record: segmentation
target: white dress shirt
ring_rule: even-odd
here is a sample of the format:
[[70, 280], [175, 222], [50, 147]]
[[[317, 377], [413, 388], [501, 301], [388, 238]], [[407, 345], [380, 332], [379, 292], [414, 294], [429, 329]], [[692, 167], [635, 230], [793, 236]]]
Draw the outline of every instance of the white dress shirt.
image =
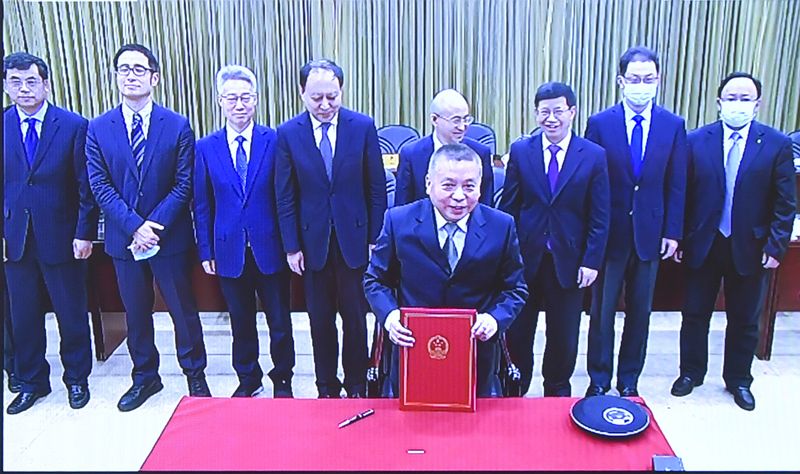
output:
[[[637, 115], [642, 115], [643, 119], [641, 122], [642, 132], [642, 157], [644, 157], [647, 145], [652, 115], [652, 109], [653, 105], [651, 101], [642, 112]], [[623, 99], [622, 104], [624, 109], [626, 129], [628, 141], [630, 145], [633, 128], [636, 124], [633, 118], [637, 113], [632, 110]]]
[[[335, 156], [338, 122], [338, 113], [330, 121], [331, 125], [328, 129], [327, 134], [331, 145], [332, 155]], [[322, 138], [322, 123], [309, 113], [312, 125], [315, 141], [318, 148], [319, 148]]]
[[21, 108], [17, 106], [17, 111], [20, 121], [20, 127], [23, 139], [23, 142], [28, 129], [29, 124], [25, 120], [29, 118], [35, 118], [36, 120], [35, 126], [38, 138], [41, 138], [41, 135], [43, 123], [48, 107], [48, 102], [44, 101], [42, 105], [38, 111], [32, 115], [27, 115]]
[[[153, 103], [151, 99], [138, 113], [142, 118], [142, 129], [145, 140], [148, 135], [150, 119], [153, 108]], [[133, 127], [133, 117], [136, 112], [132, 109], [123, 100], [122, 109], [123, 117], [125, 122], [129, 141], [130, 143]]]
[[[471, 214], [468, 214], [464, 217], [455, 223], [459, 229], [453, 234], [453, 239], [459, 260], [460, 260], [462, 253], [464, 247], [467, 229], [467, 223]], [[438, 238], [439, 243], [439, 247], [443, 249], [447, 239], [448, 234], [444, 227], [448, 222], [441, 214], [438, 209], [434, 206], [434, 212]]]
[[226, 123], [226, 130], [227, 140], [234, 168], [236, 170], [236, 155], [239, 145], [239, 144], [236, 138], [242, 135], [245, 139], [242, 144], [244, 149], [247, 163], [250, 161], [252, 138], [254, 127], [254, 121], [251, 121], [249, 125], [240, 133], [235, 131], [235, 129], [228, 123]]
[[[570, 143], [572, 132], [569, 132], [560, 142], [555, 144], [561, 149], [556, 154], [556, 158], [559, 171], [562, 171], [566, 152]], [[551, 154], [548, 147], [552, 144], [543, 133], [542, 136], [542, 141], [544, 161], [544, 170], [546, 176], [551, 158]]]

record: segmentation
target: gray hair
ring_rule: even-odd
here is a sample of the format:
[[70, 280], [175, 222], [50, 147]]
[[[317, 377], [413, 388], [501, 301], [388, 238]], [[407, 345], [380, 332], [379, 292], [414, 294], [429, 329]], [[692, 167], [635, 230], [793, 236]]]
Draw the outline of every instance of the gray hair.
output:
[[226, 65], [220, 69], [216, 75], [216, 81], [217, 93], [220, 94], [225, 83], [230, 80], [241, 80], [249, 83], [252, 87], [253, 93], [257, 92], [257, 80], [255, 74], [249, 69], [243, 66], [237, 65]]
[[470, 161], [476, 164], [480, 172], [481, 178], [483, 169], [480, 157], [473, 149], [466, 145], [460, 144], [450, 144], [444, 145], [434, 152], [430, 159], [427, 172], [429, 176], [432, 176], [435, 169], [441, 161]]

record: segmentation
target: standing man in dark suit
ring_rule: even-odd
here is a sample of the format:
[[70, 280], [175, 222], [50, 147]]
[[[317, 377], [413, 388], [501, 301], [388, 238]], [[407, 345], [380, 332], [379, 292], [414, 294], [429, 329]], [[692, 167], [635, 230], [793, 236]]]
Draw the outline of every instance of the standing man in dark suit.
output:
[[787, 250], [795, 213], [795, 181], [790, 138], [782, 133], [754, 120], [761, 101], [762, 83], [748, 73], [736, 72], [723, 79], [717, 91], [720, 120], [691, 132], [688, 137], [690, 150], [686, 216], [687, 233], [674, 260], [687, 264], [687, 291], [680, 336], [680, 375], [670, 390], [674, 396], [685, 396], [702, 383], [707, 372], [709, 324], [720, 285], [723, 279], [727, 321], [724, 352], [723, 379], [736, 404], [744, 410], [754, 410], [755, 400], [750, 388], [753, 381], [751, 366], [758, 339], [758, 318], [764, 304], [769, 271], [778, 267]]
[[526, 281], [532, 296], [508, 331], [507, 338], [510, 353], [522, 376], [521, 383], [523, 393], [528, 391], [532, 377], [533, 361], [533, 345], [539, 311], [546, 311], [546, 346], [542, 365], [544, 396], [571, 396], [570, 380], [576, 363], [581, 314], [583, 310], [584, 288], [592, 285], [602, 264], [609, 229], [609, 186], [605, 152], [601, 147], [572, 133], [571, 128], [576, 112], [576, 97], [571, 88], [563, 83], [552, 82], [539, 86], [534, 99], [537, 121], [544, 133], [517, 141], [511, 147], [506, 179], [500, 208], [515, 217], [526, 274]]
[[163, 388], [158, 372], [159, 354], [155, 345], [153, 317], [154, 293], [153, 278], [159, 286], [174, 324], [178, 361], [187, 377], [190, 396], [210, 396], [204, 373], [206, 356], [201, 325], [192, 291], [190, 278], [194, 241], [189, 205], [192, 195], [191, 185], [194, 154], [194, 135], [187, 118], [153, 103], [152, 92], [160, 79], [158, 61], [149, 49], [139, 44], [128, 44], [118, 50], [114, 58], [117, 83], [123, 98], [121, 105], [92, 120], [89, 125], [86, 148], [90, 185], [105, 215], [105, 251], [112, 257], [122, 300], [125, 307], [128, 332], [127, 342], [133, 365], [133, 386], [119, 399], [118, 408], [122, 411], [134, 410]]
[[620, 59], [617, 80], [623, 95], [623, 102], [589, 117], [585, 137], [606, 149], [611, 193], [610, 231], [605, 261], [593, 289], [587, 358], [587, 366], [591, 381], [585, 396], [601, 395], [610, 390], [614, 363], [614, 324], [617, 304], [624, 285], [625, 301], [625, 322], [618, 356], [616, 388], [621, 396], [638, 396], [638, 380], [644, 366], [653, 296], [659, 261], [673, 256], [682, 235], [685, 192], [687, 144], [684, 119], [654, 104], [659, 82], [659, 63], [657, 55], [647, 48], [636, 46], [626, 51]]
[[274, 129], [254, 123], [254, 117], [258, 100], [256, 76], [244, 66], [233, 65], [223, 67], [216, 75], [218, 101], [226, 118], [225, 127], [198, 141], [196, 148], [194, 200], [194, 216], [199, 255], [206, 274], [219, 275], [221, 288], [229, 309], [233, 339], [232, 354], [234, 367], [240, 382], [232, 397], [252, 397], [262, 391], [263, 372], [258, 362], [259, 346], [256, 318], [256, 292], [260, 296], [269, 328], [271, 354], [274, 366], [269, 375], [273, 383], [275, 397], [292, 397], [291, 383], [295, 358], [289, 302], [289, 274], [280, 240], [274, 191], [275, 165], [274, 155], [277, 138]]
[[310, 320], [317, 388], [321, 398], [339, 398], [343, 383], [337, 378], [338, 348], [336, 313], [341, 314], [343, 329], [342, 363], [344, 370], [344, 387], [349, 397], [363, 397], [366, 393], [366, 372], [368, 364], [366, 321], [367, 307], [361, 283], [368, 256], [374, 246], [386, 207], [386, 181], [373, 119], [341, 106], [343, 71], [332, 60], [312, 60], [301, 68], [299, 89], [307, 111], [278, 126], [278, 148], [276, 158], [276, 189], [280, 229], [290, 270], [304, 277], [306, 302]]
[[87, 122], [84, 118], [48, 103], [46, 99], [50, 90], [49, 69], [43, 59], [20, 51], [4, 58], [3, 72], [4, 88], [14, 106], [4, 111], [4, 203], [5, 269], [8, 288], [15, 349], [13, 371], [21, 384], [19, 392], [6, 410], [13, 415], [31, 408], [36, 401], [50, 393], [50, 367], [46, 360], [45, 302], [49, 296], [58, 321], [61, 359], [64, 367], [63, 381], [67, 387], [69, 404], [74, 410], [84, 407], [89, 401], [88, 377], [92, 367], [87, 298], [87, 259], [92, 253], [92, 240], [96, 237], [98, 210], [89, 188], [84, 153]]
[[[497, 332], [506, 330], [522, 308], [528, 295], [514, 222], [510, 216], [479, 203], [482, 168], [480, 157], [469, 147], [463, 144], [444, 145], [431, 156], [426, 182], [429, 198], [389, 209], [384, 219], [383, 227], [364, 279], [365, 293], [377, 319], [387, 331], [392, 342], [398, 346], [411, 347], [415, 344], [413, 333], [400, 322], [400, 307], [443, 307], [475, 309], [478, 313], [471, 335], [478, 339], [477, 396], [501, 396], [500, 382], [496, 372], [499, 354]], [[398, 381], [397, 350], [395, 347], [390, 375], [393, 385]]]
[[492, 163], [491, 150], [484, 145], [470, 138], [465, 137], [466, 130], [475, 118], [469, 114], [469, 106], [465, 98], [458, 92], [452, 89], [445, 89], [436, 94], [431, 104], [431, 122], [434, 129], [433, 133], [409, 143], [401, 148], [399, 155], [395, 204], [400, 205], [420, 199], [427, 198], [425, 178], [428, 170], [428, 164], [433, 153], [444, 145], [462, 143], [473, 149], [481, 158], [483, 179], [481, 185], [480, 202], [491, 206], [494, 193], [492, 174]]

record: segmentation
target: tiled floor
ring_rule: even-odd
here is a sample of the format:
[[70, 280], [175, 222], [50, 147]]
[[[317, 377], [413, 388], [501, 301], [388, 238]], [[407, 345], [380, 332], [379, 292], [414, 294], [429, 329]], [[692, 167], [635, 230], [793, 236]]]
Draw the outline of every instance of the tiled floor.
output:
[[[724, 316], [720, 314], [712, 319], [711, 352], [709, 374], [704, 385], [685, 398], [669, 396], [669, 388], [677, 375], [679, 313], [655, 313], [652, 319], [647, 362], [639, 388], [675, 451], [689, 470], [800, 470], [800, 459], [797, 455], [797, 427], [800, 423], [800, 313], [779, 314], [772, 359], [768, 362], [754, 361], [756, 407], [755, 412], [746, 412], [735, 406], [720, 377]], [[3, 414], [3, 470], [96, 470], [101, 471], [138, 470], [164, 427], [181, 396], [187, 394], [186, 382], [177, 364], [170, 321], [166, 313], [156, 313], [157, 343], [162, 355], [160, 372], [166, 388], [132, 413], [121, 413], [116, 408], [116, 402], [129, 385], [130, 360], [124, 344], [106, 362], [95, 362], [90, 381], [92, 399], [86, 408], [76, 411], [68, 408], [65, 389], [60, 381], [61, 367], [58, 358], [58, 340], [55, 318], [48, 316], [48, 359], [51, 363], [53, 392], [26, 412], [13, 416]], [[226, 315], [207, 313], [202, 315], [209, 361], [207, 377], [214, 396], [228, 397], [237, 385], [230, 363], [230, 332]], [[305, 398], [316, 397], [307, 315], [297, 312], [293, 317], [298, 358], [294, 383], [295, 396]], [[573, 381], [573, 395], [580, 396], [589, 382], [585, 372], [586, 335], [589, 317], [584, 316], [578, 365]], [[271, 368], [266, 327], [263, 316], [259, 320], [262, 366], [266, 372]], [[544, 343], [543, 324], [539, 325], [536, 338], [536, 365], [540, 365]], [[528, 397], [541, 396], [541, 376], [537, 373]], [[13, 399], [4, 384], [4, 408]], [[264, 396], [271, 396], [272, 389], [266, 376]], [[617, 335], [622, 328], [622, 317], [617, 318]]]

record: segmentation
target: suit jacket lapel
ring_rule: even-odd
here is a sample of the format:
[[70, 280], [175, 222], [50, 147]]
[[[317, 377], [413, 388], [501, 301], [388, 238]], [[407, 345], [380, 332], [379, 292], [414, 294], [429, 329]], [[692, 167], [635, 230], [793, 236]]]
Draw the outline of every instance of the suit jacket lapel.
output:
[[753, 164], [756, 158], [762, 149], [764, 140], [763, 139], [764, 132], [758, 122], [753, 121], [751, 124], [739, 169], [737, 173], [736, 184], [735, 190], [740, 181], [747, 171]]
[[266, 135], [266, 129], [259, 126], [255, 125], [253, 130], [250, 157], [247, 170], [247, 174], [245, 196], [245, 200], [249, 197], [256, 177], [260, 170], [265, 159], [265, 153], [271, 140]]
[[227, 177], [227, 181], [230, 182], [240, 199], [243, 199], [243, 193], [241, 187], [239, 176], [235, 169], [228, 142], [226, 129], [224, 127], [213, 135], [214, 139], [212, 143], [214, 157], [218, 160], [218, 166]]
[[117, 156], [121, 156], [126, 162], [130, 171], [135, 178], [140, 182], [139, 171], [132, 153], [129, 136], [122, 111], [122, 106], [118, 106], [110, 118], [112, 125], [111, 135], [118, 138], [112, 140], [117, 149]]
[[145, 142], [144, 156], [141, 168], [141, 173], [140, 182], [144, 181], [144, 179], [154, 158], [156, 146], [160, 137], [162, 131], [164, 127], [162, 122], [165, 118], [164, 112], [160, 106], [154, 103], [150, 118], [147, 136]]
[[[710, 164], [717, 179], [718, 188], [724, 191], [726, 187], [725, 176], [725, 172], [724, 141], [722, 123], [718, 121], [716, 125], [709, 131], [707, 138], [710, 144], [704, 148], [713, 151], [709, 153], [708, 157]], [[695, 156], [693, 160], [704, 159], [704, 157]]]
[[575, 172], [579, 165], [581, 160], [580, 156], [583, 150], [583, 145], [577, 144], [573, 137], [568, 148], [565, 153], [564, 161], [556, 183], [556, 188], [551, 202], [556, 199], [564, 188], [567, 182]]
[[4, 126], [5, 147], [9, 146], [13, 148], [13, 155], [15, 155], [22, 165], [23, 169], [30, 169], [24, 149], [24, 140], [22, 136], [19, 118], [16, 107], [12, 106], [12, 111], [10, 119], [5, 122]]
[[58, 122], [58, 113], [54, 106], [49, 105], [42, 124], [41, 133], [41, 137], [38, 144], [33, 162], [30, 168], [30, 175], [32, 175], [39, 166], [46, 154], [46, 152], [60, 128]]
[[336, 130], [336, 149], [334, 153], [332, 167], [332, 181], [335, 181], [345, 156], [345, 149], [350, 142], [350, 138], [352, 131], [352, 127], [350, 123], [352, 118], [346, 109], [340, 108]]
[[531, 161], [531, 165], [533, 170], [533, 178], [535, 185], [535, 189], [538, 189], [545, 201], [549, 202], [552, 195], [544, 167], [544, 156], [542, 146], [542, 136], [539, 134], [529, 139], [529, 151], [528, 156]]
[[[321, 175], [325, 182], [330, 184], [321, 155], [314, 136], [313, 125], [311, 121], [309, 112], [306, 112], [300, 116], [296, 122], [298, 129], [299, 140], [305, 147], [306, 155], [311, 162], [311, 166]], [[340, 134], [337, 138], [337, 145], [339, 138]]]
[[[631, 163], [631, 156], [630, 145], [628, 139], [626, 122], [624, 108], [620, 102], [613, 110], [617, 117], [612, 123], [613, 128], [612, 132], [615, 137], [619, 147], [619, 155], [624, 160], [623, 167], [632, 182], [636, 180], [633, 174], [633, 171]], [[650, 132], [652, 133], [653, 129], [651, 126]]]
[[455, 272], [466, 271], [461, 269], [467, 269], [470, 262], [479, 252], [480, 248], [485, 241], [486, 231], [484, 227], [486, 223], [485, 219], [482, 213], [481, 205], [479, 203], [472, 212], [468, 221], [467, 232], [464, 245], [461, 256], [456, 266]]
[[439, 245], [438, 234], [434, 217], [433, 205], [427, 198], [420, 207], [420, 213], [417, 217], [417, 221], [414, 232], [419, 239], [423, 248], [428, 254], [437, 264], [445, 274], [449, 274], [449, 264], [443, 250]]

